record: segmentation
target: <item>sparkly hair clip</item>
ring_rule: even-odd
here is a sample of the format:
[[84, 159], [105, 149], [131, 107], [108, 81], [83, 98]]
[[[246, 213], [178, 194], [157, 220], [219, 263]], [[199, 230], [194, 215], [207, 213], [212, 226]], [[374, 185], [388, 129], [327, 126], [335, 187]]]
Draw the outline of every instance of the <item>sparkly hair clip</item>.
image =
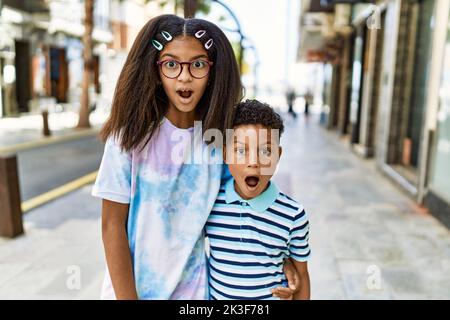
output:
[[[200, 30], [198, 31], [194, 34], [197, 39], [199, 39], [203, 37], [206, 33], [206, 31], [204, 30]], [[213, 40], [211, 39], [209, 39], [205, 44], [204, 46], [206, 50], [209, 50], [213, 43]]]
[[[152, 44], [157, 50], [161, 51], [163, 49], [163, 45], [158, 41], [154, 39], [152, 39]], [[170, 34], [169, 32], [163, 30], [161, 33], [162, 37], [163, 36], [166, 41], [171, 41], [173, 38]]]

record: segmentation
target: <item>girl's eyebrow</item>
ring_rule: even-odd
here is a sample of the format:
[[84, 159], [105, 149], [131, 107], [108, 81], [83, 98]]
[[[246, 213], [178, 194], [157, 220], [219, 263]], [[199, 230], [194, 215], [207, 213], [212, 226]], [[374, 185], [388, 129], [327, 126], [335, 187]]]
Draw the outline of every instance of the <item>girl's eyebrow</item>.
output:
[[[169, 53], [166, 53], [162, 55], [161, 58], [165, 57], [163, 56], [168, 56], [178, 60], [181, 59], [177, 56]], [[204, 54], [200, 54], [202, 55], [198, 55], [191, 58], [190, 60], [194, 60], [200, 58], [207, 58], [209, 57]]]

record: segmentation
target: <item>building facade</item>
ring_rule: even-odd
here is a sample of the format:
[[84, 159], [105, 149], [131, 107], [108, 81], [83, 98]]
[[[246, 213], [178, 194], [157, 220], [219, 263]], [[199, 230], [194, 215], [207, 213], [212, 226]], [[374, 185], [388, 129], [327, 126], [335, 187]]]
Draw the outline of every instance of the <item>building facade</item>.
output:
[[[0, 5], [0, 117], [15, 116], [25, 113], [36, 113], [46, 109], [56, 112], [66, 110], [77, 112], [80, 104], [81, 86], [83, 71], [83, 49], [82, 38], [84, 31], [84, 0], [47, 1], [41, 0], [32, 1], [22, 0], [1, 0]], [[115, 84], [128, 51], [141, 27], [152, 17], [164, 13], [172, 12], [173, 8], [169, 5], [162, 8], [155, 1], [147, 3], [142, 0], [95, 0], [94, 5], [94, 21], [93, 40], [94, 72], [90, 94], [92, 105], [108, 108], [111, 103]]]
[[315, 49], [308, 45], [298, 48], [305, 62], [312, 56], [320, 56], [323, 63], [329, 67], [331, 83], [324, 95], [327, 107], [324, 125], [347, 138], [350, 148], [362, 157], [374, 158], [377, 166], [387, 177], [396, 183], [420, 204], [424, 204], [442, 221], [450, 227], [450, 186], [449, 127], [448, 123], [449, 103], [448, 60], [448, 42], [449, 0], [392, 0], [368, 1], [317, 1], [311, 0], [301, 16], [305, 19], [317, 5], [327, 7], [321, 12], [334, 20], [328, 23], [320, 22], [320, 28], [333, 29], [325, 34], [321, 32], [322, 45]]

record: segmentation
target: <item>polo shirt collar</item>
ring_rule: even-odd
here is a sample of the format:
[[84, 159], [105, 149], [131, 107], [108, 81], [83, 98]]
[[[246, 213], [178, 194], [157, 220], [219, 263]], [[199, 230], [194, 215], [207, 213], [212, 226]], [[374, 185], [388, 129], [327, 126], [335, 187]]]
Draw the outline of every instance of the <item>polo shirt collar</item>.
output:
[[257, 212], [262, 212], [268, 209], [278, 197], [279, 191], [275, 183], [269, 180], [269, 185], [266, 190], [256, 197], [248, 200], [243, 199], [236, 191], [234, 185], [234, 178], [232, 178], [225, 184], [225, 199], [227, 204], [229, 204], [237, 201], [241, 202], [245, 202], [249, 204], [252, 209]]

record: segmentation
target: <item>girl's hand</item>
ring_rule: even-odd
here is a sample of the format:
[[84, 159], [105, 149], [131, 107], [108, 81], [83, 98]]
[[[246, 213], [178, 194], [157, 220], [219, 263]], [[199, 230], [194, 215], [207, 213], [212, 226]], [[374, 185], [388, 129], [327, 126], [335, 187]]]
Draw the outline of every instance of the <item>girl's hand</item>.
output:
[[278, 287], [271, 290], [271, 291], [274, 297], [277, 297], [281, 299], [282, 300], [293, 300], [293, 298], [295, 291], [292, 290], [292, 289], [284, 287]]
[[284, 261], [283, 271], [285, 275], [288, 282], [288, 286], [294, 293], [299, 289], [300, 285], [300, 277], [297, 270], [292, 262], [289, 258]]
[[288, 282], [288, 287], [280, 287], [282, 286], [276, 288], [271, 291], [274, 297], [278, 297], [283, 300], [292, 300], [295, 293], [299, 290], [300, 286], [300, 278], [298, 273], [294, 265], [289, 258], [284, 261], [283, 271], [285, 275]]

